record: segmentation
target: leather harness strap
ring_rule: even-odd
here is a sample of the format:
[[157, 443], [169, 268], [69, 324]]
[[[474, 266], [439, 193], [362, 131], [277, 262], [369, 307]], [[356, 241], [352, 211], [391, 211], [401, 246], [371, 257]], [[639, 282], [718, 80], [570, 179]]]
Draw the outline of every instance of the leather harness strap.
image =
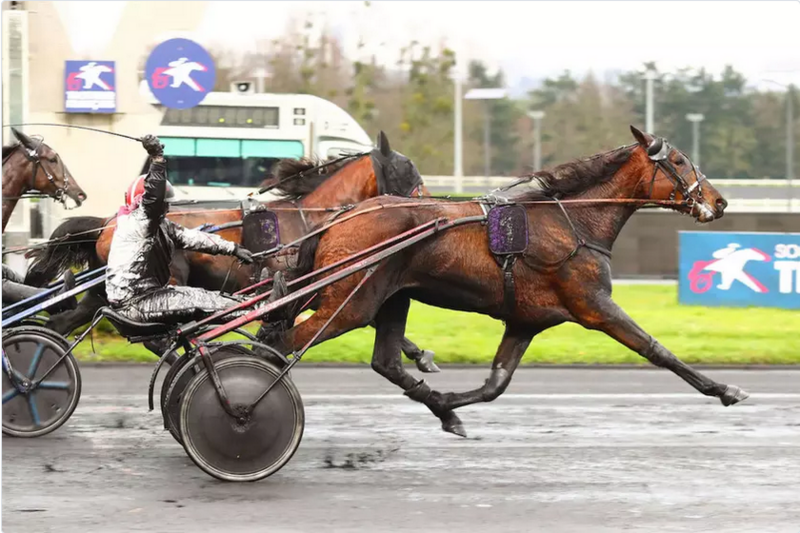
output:
[[515, 309], [515, 282], [513, 272], [513, 267], [517, 259], [517, 255], [506, 255], [502, 265], [504, 285], [503, 304], [503, 312], [506, 314], [512, 314]]

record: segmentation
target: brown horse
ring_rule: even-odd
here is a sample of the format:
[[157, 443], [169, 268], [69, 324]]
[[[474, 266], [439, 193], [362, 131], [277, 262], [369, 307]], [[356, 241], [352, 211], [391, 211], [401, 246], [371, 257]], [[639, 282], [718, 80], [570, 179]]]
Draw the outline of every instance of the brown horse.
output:
[[[503, 270], [490, 249], [490, 238], [484, 224], [472, 223], [454, 227], [384, 260], [369, 280], [337, 316], [333, 313], [366, 275], [362, 271], [320, 291], [318, 309], [312, 317], [287, 331], [279, 348], [290, 354], [308, 343], [330, 317], [336, 316], [315, 343], [322, 342], [374, 321], [377, 329], [371, 368], [404, 390], [411, 399], [425, 404], [441, 421], [444, 430], [465, 436], [464, 426], [452, 410], [475, 403], [492, 401], [504, 392], [534, 335], [565, 322], [575, 322], [589, 329], [602, 331], [657, 366], [668, 368], [704, 395], [718, 397], [725, 406], [747, 399], [747, 393], [735, 386], [718, 383], [690, 368], [643, 330], [611, 299], [610, 250], [625, 222], [644, 203], [659, 204], [691, 216], [704, 224], [722, 216], [727, 203], [683, 153], [660, 140], [630, 127], [638, 143], [532, 175], [529, 183], [537, 185], [506, 200], [524, 206], [521, 228], [529, 238], [507, 265], [513, 282], [511, 293]], [[493, 362], [491, 374], [483, 387], [463, 393], [440, 393], [406, 372], [400, 363], [400, 341], [403, 337], [411, 298], [434, 306], [489, 315], [506, 323], [505, 332]], [[359, 210], [381, 205], [385, 207], [353, 218], [326, 231], [316, 245], [310, 243], [301, 250], [300, 262], [321, 268], [433, 219], [481, 218], [492, 202], [450, 202], [379, 197], [359, 204]]]
[[11, 127], [12, 134], [17, 138], [18, 143], [2, 147], [2, 165], [3, 169], [2, 190], [3, 199], [2, 206], [2, 229], [3, 233], [18, 200], [24, 195], [34, 193], [49, 196], [67, 205], [67, 200], [72, 200], [77, 208], [88, 197], [75, 180], [59, 155], [41, 139], [35, 139]]
[[[310, 228], [329, 218], [332, 213], [324, 210], [348, 206], [381, 194], [391, 194], [407, 196], [428, 194], [413, 161], [392, 149], [382, 131], [378, 139], [378, 147], [370, 153], [357, 155], [321, 169], [316, 161], [284, 159], [278, 164], [273, 178], [266, 181], [282, 199], [264, 204], [277, 215], [281, 243], [286, 244], [306, 235]], [[63, 223], [50, 238], [54, 240], [71, 233], [78, 243], [72, 247], [58, 241], [40, 252], [29, 270], [25, 283], [40, 284], [50, 280], [52, 275], [70, 264], [86, 264], [93, 269], [106, 264], [115, 228], [113, 218], [79, 217]], [[260, 267], [265, 266], [273, 271], [286, 269], [294, 264], [293, 257], [284, 255], [267, 259], [266, 264], [255, 267], [239, 264], [235, 258], [191, 252], [175, 253], [171, 266], [172, 284], [201, 287], [210, 290], [236, 291], [250, 285]], [[64, 335], [91, 320], [96, 311], [106, 303], [101, 286], [82, 299], [76, 310], [58, 314], [51, 318], [48, 327]], [[193, 228], [209, 223], [217, 226], [242, 220], [242, 209], [184, 210], [179, 206], [167, 215], [171, 220], [185, 227]], [[432, 352], [423, 351], [407, 338], [404, 342], [404, 352], [424, 371], [436, 371]], [[243, 244], [242, 226], [218, 231], [224, 239]]]

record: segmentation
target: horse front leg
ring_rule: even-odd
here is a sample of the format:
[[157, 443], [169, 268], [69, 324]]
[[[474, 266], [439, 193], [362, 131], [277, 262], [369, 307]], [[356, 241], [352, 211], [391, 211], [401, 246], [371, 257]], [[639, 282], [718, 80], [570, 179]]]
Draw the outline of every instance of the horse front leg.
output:
[[460, 407], [481, 402], [491, 402], [501, 395], [507, 388], [518, 365], [533, 337], [541, 330], [518, 324], [507, 323], [504, 334], [492, 364], [491, 375], [481, 387], [470, 391], [459, 393], [441, 393], [432, 389], [423, 381], [418, 382], [415, 387], [405, 393], [410, 397], [423, 403], [443, 420], [443, 430], [466, 438], [466, 433], [461, 423], [454, 425], [445, 423], [455, 417], [453, 410]]
[[436, 373], [440, 372], [440, 368], [435, 364], [434, 359], [435, 353], [430, 350], [423, 350], [416, 345], [416, 344], [406, 337], [401, 338], [401, 351], [405, 354], [407, 358], [415, 362], [417, 369], [424, 373]]
[[[409, 360], [414, 361], [418, 370], [424, 373], [436, 373], [440, 372], [440, 368], [435, 364], [434, 359], [435, 353], [430, 350], [423, 350], [417, 346], [414, 342], [404, 336], [401, 340], [401, 351]], [[374, 320], [370, 325], [374, 328], [376, 327]]]
[[717, 397], [726, 407], [749, 398], [749, 394], [738, 386], [718, 383], [690, 367], [683, 362], [635, 323], [610, 297], [608, 293], [603, 293], [596, 298], [581, 306], [578, 312], [573, 311], [580, 324], [586, 328], [601, 331], [642, 356], [656, 366], [665, 368], [670, 370], [704, 395]]

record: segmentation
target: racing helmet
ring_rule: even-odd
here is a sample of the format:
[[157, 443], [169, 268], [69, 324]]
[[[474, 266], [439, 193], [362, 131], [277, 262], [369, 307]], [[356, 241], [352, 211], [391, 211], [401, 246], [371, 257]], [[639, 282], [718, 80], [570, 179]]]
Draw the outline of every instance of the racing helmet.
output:
[[[125, 206], [129, 209], [135, 209], [139, 204], [144, 191], [146, 174], [142, 174], [134, 180], [125, 192]], [[168, 203], [174, 202], [176, 199], [173, 187], [169, 181], [166, 181], [166, 186], [165, 201]]]

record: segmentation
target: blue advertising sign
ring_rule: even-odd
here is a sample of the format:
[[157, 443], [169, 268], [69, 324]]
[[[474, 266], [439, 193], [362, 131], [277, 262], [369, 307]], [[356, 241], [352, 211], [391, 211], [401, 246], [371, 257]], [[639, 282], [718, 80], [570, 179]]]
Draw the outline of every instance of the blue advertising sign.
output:
[[755, 233], [705, 232], [680, 232], [679, 263], [679, 301], [684, 304], [695, 305], [742, 307], [749, 306], [800, 309], [800, 233]]
[[200, 45], [188, 39], [176, 38], [161, 43], [152, 52], [146, 61], [145, 74], [150, 90], [158, 101], [166, 107], [176, 109], [187, 109], [198, 105], [213, 88], [216, 80], [216, 73], [212, 58]]
[[114, 61], [81, 61], [67, 60], [65, 64], [65, 113], [116, 113], [115, 65]]

